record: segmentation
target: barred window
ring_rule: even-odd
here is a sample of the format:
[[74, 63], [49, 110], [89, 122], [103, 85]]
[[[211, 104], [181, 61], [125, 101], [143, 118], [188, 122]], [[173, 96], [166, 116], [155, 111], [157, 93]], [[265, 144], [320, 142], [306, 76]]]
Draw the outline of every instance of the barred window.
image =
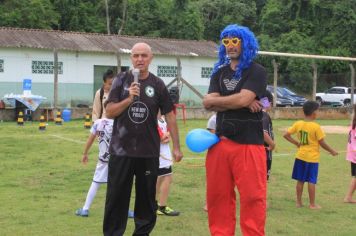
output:
[[210, 78], [213, 68], [211, 67], [202, 67], [201, 70], [201, 78]]
[[[52, 61], [32, 61], [32, 73], [37, 74], [53, 74], [54, 72], [54, 62]], [[58, 62], [58, 74], [63, 74], [63, 62]]]
[[0, 72], [4, 72], [4, 60], [1, 60], [0, 58]]
[[173, 77], [173, 78], [177, 76], [177, 66], [158, 66], [157, 71], [157, 76], [160, 77]]

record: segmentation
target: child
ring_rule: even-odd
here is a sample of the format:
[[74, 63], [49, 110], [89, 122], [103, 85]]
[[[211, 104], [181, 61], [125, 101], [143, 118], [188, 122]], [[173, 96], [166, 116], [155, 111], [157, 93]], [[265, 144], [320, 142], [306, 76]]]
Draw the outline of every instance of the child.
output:
[[215, 133], [216, 127], [216, 114], [213, 114], [209, 119], [207, 125], [207, 130], [211, 132], [211, 133]]
[[264, 146], [265, 146], [267, 161], [266, 159], [267, 165], [267, 182], [269, 179], [271, 170], [272, 158], [272, 151], [273, 151], [275, 147], [274, 136], [273, 132], [272, 121], [268, 113], [267, 112], [271, 110], [271, 105], [273, 102], [273, 97], [271, 93], [267, 89], [265, 95], [265, 96], [268, 100], [264, 105], [262, 110], [263, 114], [262, 122], [263, 124], [264, 138]]
[[160, 136], [161, 141], [160, 148], [160, 161], [159, 159], [160, 164], [158, 172], [158, 175], [156, 187], [156, 192], [158, 204], [158, 208], [157, 213], [158, 215], [177, 216], [181, 213], [174, 210], [167, 206], [167, 201], [169, 193], [171, 182], [172, 184], [172, 157], [170, 147], [169, 148], [170, 134], [167, 128], [167, 124], [163, 116], [158, 115], [158, 129]]
[[[296, 207], [302, 207], [302, 195], [304, 184], [304, 182], [308, 182], [309, 202], [309, 209], [320, 209], [321, 207], [315, 203], [315, 186], [317, 182], [318, 170], [320, 155], [319, 146], [320, 146], [334, 156], [338, 154], [335, 150], [330, 147], [324, 140], [325, 135], [319, 124], [314, 121], [317, 116], [317, 111], [319, 107], [319, 104], [313, 101], [307, 101], [303, 106], [303, 111], [306, 119], [295, 122], [287, 131], [284, 136], [287, 140], [298, 147], [298, 149], [293, 169], [292, 178], [297, 180], [296, 189], [297, 200], [296, 201]], [[297, 133], [298, 140], [296, 140], [290, 136]]]
[[351, 164], [351, 176], [352, 176], [348, 192], [344, 199], [345, 204], [346, 203], [356, 203], [356, 201], [352, 197], [354, 192], [356, 188], [356, 129], [355, 131], [356, 125], [356, 105], [354, 105], [354, 109], [352, 125], [349, 132], [348, 142], [347, 149], [347, 154], [346, 158]]
[[[207, 123], [207, 130], [210, 131], [210, 132], [215, 134], [216, 128], [216, 113], [212, 115], [209, 119]], [[205, 205], [203, 207], [204, 211], [208, 211], [207, 203], [205, 203]]]
[[[86, 143], [82, 159], [82, 163], [87, 165], [88, 159], [88, 152], [94, 141], [98, 136], [99, 146], [99, 151], [98, 160], [95, 171], [92, 183], [88, 192], [85, 203], [83, 207], [76, 210], [75, 214], [78, 216], [89, 217], [89, 209], [101, 184], [107, 183], [108, 169], [109, 154], [108, 152], [110, 140], [111, 140], [113, 124], [113, 120], [103, 118], [105, 119], [99, 119], [95, 121], [90, 131], [90, 134]], [[129, 211], [129, 217], [132, 218], [133, 216], [133, 212]]]

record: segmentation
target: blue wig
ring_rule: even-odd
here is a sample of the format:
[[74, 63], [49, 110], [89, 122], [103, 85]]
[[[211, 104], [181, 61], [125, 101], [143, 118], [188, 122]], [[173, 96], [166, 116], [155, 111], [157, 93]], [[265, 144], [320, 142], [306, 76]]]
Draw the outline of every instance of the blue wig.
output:
[[211, 75], [214, 75], [218, 70], [218, 69], [225, 65], [230, 64], [230, 58], [226, 54], [226, 49], [224, 45], [222, 45], [221, 40], [227, 37], [238, 37], [241, 41], [241, 53], [239, 59], [239, 63], [234, 74], [233, 79], [240, 79], [243, 71], [249, 67], [254, 59], [257, 55], [258, 49], [259, 48], [257, 40], [252, 32], [246, 27], [240, 26], [236, 24], [232, 24], [225, 27], [225, 29], [221, 32], [220, 39], [220, 44], [218, 47], [218, 61], [214, 64], [214, 68]]

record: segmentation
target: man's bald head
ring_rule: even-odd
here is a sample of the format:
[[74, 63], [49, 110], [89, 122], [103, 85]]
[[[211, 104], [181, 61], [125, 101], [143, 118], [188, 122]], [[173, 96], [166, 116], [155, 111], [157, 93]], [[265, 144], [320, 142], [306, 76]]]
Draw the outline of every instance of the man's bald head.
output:
[[134, 44], [134, 45], [131, 50], [131, 54], [135, 53], [134, 52], [139, 50], [140, 51], [146, 51], [150, 53], [148, 54], [152, 54], [152, 52], [151, 48], [148, 44], [143, 42], [141, 42]]
[[145, 78], [149, 75], [148, 69], [153, 57], [151, 48], [148, 44], [143, 42], [139, 42], [134, 45], [131, 50], [131, 60], [133, 67], [139, 69], [141, 75], [141, 79]]

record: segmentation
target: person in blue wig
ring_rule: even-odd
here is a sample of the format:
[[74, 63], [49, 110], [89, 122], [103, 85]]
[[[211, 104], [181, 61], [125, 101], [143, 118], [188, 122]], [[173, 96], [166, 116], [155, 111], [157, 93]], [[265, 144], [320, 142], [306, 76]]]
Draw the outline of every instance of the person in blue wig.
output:
[[236, 185], [240, 196], [240, 229], [244, 236], [258, 236], [265, 235], [266, 205], [266, 155], [264, 147], [264, 141], [262, 121], [262, 103], [259, 101], [266, 89], [267, 74], [264, 67], [254, 62], [258, 49], [258, 43], [253, 33], [246, 27], [233, 24], [225, 27], [220, 36], [220, 42], [218, 50], [218, 60], [213, 69], [208, 93], [203, 100], [203, 104], [206, 109], [217, 112], [216, 134], [220, 137], [221, 141], [208, 150], [206, 161], [207, 191], [207, 197], [209, 228], [212, 235], [235, 235], [236, 215], [236, 195], [234, 189]]

